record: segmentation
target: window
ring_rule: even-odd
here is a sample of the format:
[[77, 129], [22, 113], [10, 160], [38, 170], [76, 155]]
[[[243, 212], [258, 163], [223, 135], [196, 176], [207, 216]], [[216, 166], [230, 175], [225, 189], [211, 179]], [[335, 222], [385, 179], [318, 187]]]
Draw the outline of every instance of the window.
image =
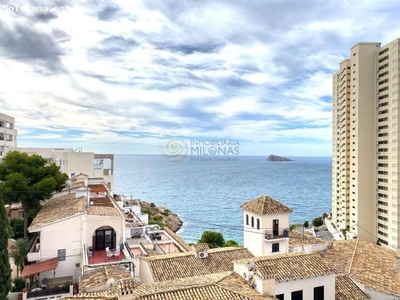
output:
[[318, 286], [320, 287], [315, 287], [314, 290], [314, 300], [323, 300], [324, 298], [324, 286]]
[[272, 252], [279, 252], [279, 243], [273, 243], [272, 246]]
[[292, 292], [291, 297], [292, 300], [303, 300], [303, 292], [301, 289], [300, 291], [296, 291]]
[[259, 231], [260, 227], [260, 219], [257, 218], [257, 228]]
[[278, 294], [280, 295], [275, 295], [275, 297], [279, 300], [284, 300], [284, 294]]
[[58, 249], [58, 260], [61, 261], [65, 261], [66, 259], [66, 249]]
[[249, 225], [249, 217], [246, 213], [246, 225]]
[[251, 227], [254, 227], [254, 217], [251, 217]]

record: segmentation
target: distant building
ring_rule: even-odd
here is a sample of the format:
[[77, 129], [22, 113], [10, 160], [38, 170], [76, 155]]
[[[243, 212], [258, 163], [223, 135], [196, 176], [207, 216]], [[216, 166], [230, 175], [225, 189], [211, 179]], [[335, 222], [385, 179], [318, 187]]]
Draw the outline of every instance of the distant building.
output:
[[46, 159], [49, 164], [54, 163], [60, 167], [60, 171], [67, 174], [70, 177], [76, 176], [81, 173], [87, 175], [88, 178], [100, 178], [107, 183], [109, 189], [112, 191], [114, 187], [114, 154], [96, 154], [92, 152], [82, 152], [81, 149], [63, 148], [27, 148], [17, 147], [19, 148], [12, 149], [20, 152], [30, 154], [28, 155], [36, 154], [41, 156]]
[[400, 70], [399, 66], [400, 44], [400, 39], [397, 39], [382, 47], [380, 43], [359, 43], [352, 47], [350, 57], [340, 63], [340, 70], [333, 75], [333, 141], [332, 148], [333, 152], [332, 179], [332, 222], [338, 232], [348, 229], [348, 237], [358, 237], [366, 241], [375, 242], [397, 249], [400, 247], [400, 191], [398, 187], [400, 182], [400, 165], [398, 160], [400, 156], [400, 90]]
[[0, 112], [0, 161], [6, 154], [10, 149], [10, 148], [14, 148], [17, 147], [17, 131], [15, 128], [15, 118], [4, 114]]

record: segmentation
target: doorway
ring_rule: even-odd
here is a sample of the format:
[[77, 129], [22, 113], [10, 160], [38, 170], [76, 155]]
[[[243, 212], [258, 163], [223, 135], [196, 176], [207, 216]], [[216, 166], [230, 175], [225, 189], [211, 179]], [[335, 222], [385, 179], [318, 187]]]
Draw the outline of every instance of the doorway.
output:
[[111, 227], [107, 227], [109, 228], [101, 228], [96, 230], [95, 233], [95, 250], [105, 250], [107, 247], [111, 249], [115, 249], [116, 247], [116, 233], [114, 229]]

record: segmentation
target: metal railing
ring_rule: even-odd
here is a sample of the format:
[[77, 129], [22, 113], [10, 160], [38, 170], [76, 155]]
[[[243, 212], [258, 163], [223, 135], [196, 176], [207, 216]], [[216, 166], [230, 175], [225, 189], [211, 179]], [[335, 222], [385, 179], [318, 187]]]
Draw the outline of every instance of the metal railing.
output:
[[271, 229], [265, 230], [265, 239], [273, 239], [287, 237], [289, 236], [289, 229], [287, 228], [284, 228], [276, 230]]

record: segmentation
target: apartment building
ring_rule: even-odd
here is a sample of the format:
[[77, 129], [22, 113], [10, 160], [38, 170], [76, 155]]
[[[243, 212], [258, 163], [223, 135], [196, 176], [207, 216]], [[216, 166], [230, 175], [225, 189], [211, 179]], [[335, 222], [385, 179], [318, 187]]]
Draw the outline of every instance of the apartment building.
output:
[[10, 147], [16, 147], [17, 145], [17, 131], [15, 128], [15, 118], [4, 114], [0, 112], [0, 159], [5, 156], [6, 152], [8, 151]]
[[114, 187], [114, 154], [98, 154], [91, 152], [83, 152], [81, 148], [76, 149], [68, 148], [35, 148], [19, 147], [9, 150], [14, 150], [31, 155], [36, 154], [41, 156], [46, 159], [49, 164], [54, 163], [60, 167], [60, 171], [67, 174], [69, 177], [76, 176], [81, 173], [85, 174], [90, 178], [98, 178], [107, 183], [108, 188], [112, 191]]
[[398, 189], [400, 169], [399, 162], [400, 139], [399, 132], [400, 118], [398, 114], [400, 81], [399, 77], [400, 39], [397, 39], [382, 47], [380, 43], [359, 43], [352, 47], [350, 57], [340, 63], [340, 70], [333, 75], [333, 118], [332, 221], [338, 231], [346, 230], [348, 237], [358, 237], [362, 239], [399, 249], [399, 193]]

